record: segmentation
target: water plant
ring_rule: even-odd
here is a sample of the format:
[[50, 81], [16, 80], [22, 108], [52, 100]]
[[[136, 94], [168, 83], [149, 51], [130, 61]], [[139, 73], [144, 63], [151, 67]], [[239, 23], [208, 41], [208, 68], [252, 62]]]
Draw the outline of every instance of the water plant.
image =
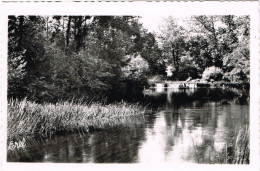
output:
[[249, 164], [250, 162], [250, 142], [249, 144], [250, 136], [249, 127], [250, 126], [246, 125], [242, 127], [235, 132], [235, 136], [231, 139], [229, 143], [225, 145], [225, 148], [220, 152], [215, 154], [215, 156], [218, 156], [218, 160], [214, 161], [214, 163], [229, 164]]
[[249, 126], [244, 126], [246, 127], [241, 128], [238, 133], [236, 139], [235, 143], [234, 144], [234, 155], [233, 162], [231, 159], [231, 163], [244, 164], [249, 164], [250, 160], [250, 145], [249, 140], [250, 135]]
[[11, 139], [18, 136], [37, 136], [50, 137], [55, 134], [64, 133], [76, 132], [83, 133], [98, 129], [110, 129], [115, 127], [128, 126], [135, 124], [139, 124], [143, 123], [143, 115], [146, 109], [140, 105], [136, 104], [131, 104], [124, 102], [124, 101], [112, 104], [104, 105], [100, 103], [91, 103], [91, 104], [76, 102], [59, 102], [55, 104], [48, 103], [40, 104], [23, 99], [22, 101], [15, 99], [10, 99], [8, 103], [8, 138]]
[[195, 151], [195, 159], [197, 163], [202, 163], [223, 164], [249, 164], [250, 162], [250, 147], [249, 138], [250, 134], [248, 125], [246, 125], [237, 130], [234, 135], [226, 144], [225, 142], [224, 148], [220, 151], [218, 151], [214, 150], [213, 143], [209, 144], [213, 150], [211, 152], [210, 150], [206, 157], [205, 155], [206, 154], [202, 152], [201, 154], [197, 151], [201, 148], [198, 146], [193, 142], [193, 146]]

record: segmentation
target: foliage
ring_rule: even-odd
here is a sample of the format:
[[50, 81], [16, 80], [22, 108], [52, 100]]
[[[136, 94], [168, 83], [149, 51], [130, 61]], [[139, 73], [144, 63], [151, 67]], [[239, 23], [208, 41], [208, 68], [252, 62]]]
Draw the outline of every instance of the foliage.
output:
[[124, 67], [122, 68], [123, 74], [124, 79], [133, 80], [139, 81], [146, 77], [148, 69], [148, 62], [147, 62], [139, 55], [133, 58], [130, 58], [130, 62]]
[[167, 64], [172, 64], [173, 69], [173, 73], [174, 72], [178, 73], [181, 66], [181, 64], [180, 64], [182, 56], [186, 54], [186, 38], [187, 34], [184, 28], [183, 27], [178, 25], [176, 20], [172, 17], [167, 17], [169, 18], [164, 18], [164, 24], [160, 27], [161, 33], [159, 34], [159, 38], [162, 44], [163, 54], [164, 57]]
[[224, 68], [226, 72], [224, 78], [228, 81], [236, 82], [241, 81], [246, 82], [250, 82], [250, 58], [249, 43], [250, 45], [249, 36], [250, 36], [249, 31], [249, 20], [248, 16], [243, 18], [239, 18], [239, 25], [240, 31], [238, 39], [237, 47], [233, 50], [233, 52], [229, 54], [224, 57], [223, 62]]
[[22, 86], [24, 79], [26, 75], [25, 69], [24, 68], [26, 64], [26, 61], [23, 60], [23, 52], [14, 52], [10, 54], [8, 60], [8, 83], [9, 87], [8, 89], [8, 93], [10, 96], [14, 96], [18, 97], [18, 98], [22, 96], [17, 90], [22, 90], [21, 84]]
[[[162, 49], [166, 63], [166, 65], [173, 67], [173, 79], [178, 80], [184, 80], [188, 78], [191, 73], [198, 72], [191, 77], [198, 77], [207, 68], [213, 66], [218, 67], [223, 69], [224, 75], [223, 79], [227, 81], [240, 82], [238, 81], [249, 82], [249, 74], [250, 69], [249, 62], [249, 26], [250, 20], [248, 16], [242, 16], [224, 15], [222, 16], [194, 16], [187, 18], [177, 19], [170, 16], [164, 19], [164, 22], [161, 26], [161, 31], [159, 34], [159, 40], [162, 44]], [[185, 29], [183, 26], [185, 22]]]
[[[96, 97], [112, 96], [114, 92], [120, 93], [124, 84], [138, 85], [137, 88], [144, 87], [147, 77], [158, 75], [165, 77], [167, 66], [171, 66], [173, 75], [170, 79], [177, 80], [185, 80], [190, 77], [194, 79], [199, 77], [206, 68], [213, 66], [221, 68], [223, 72], [223, 79], [232, 82], [250, 82], [249, 41], [250, 33], [249, 26], [250, 20], [248, 16], [239, 16], [225, 15], [223, 16], [194, 16], [186, 19], [186, 28], [182, 24], [184, 20], [176, 19], [171, 16], [164, 19], [159, 33], [150, 33], [146, 30], [135, 16], [8, 16], [8, 97], [22, 98], [26, 97], [38, 102], [51, 101], [55, 102], [61, 99], [83, 98], [87, 100]], [[219, 76], [214, 76], [217, 81]]]
[[205, 69], [202, 75], [202, 79], [205, 80], [209, 81], [209, 80], [213, 79], [214, 81], [218, 81], [222, 80], [223, 72], [220, 68], [213, 66], [211, 67], [209, 67]]
[[161, 82], [166, 79], [161, 75], [154, 75], [156, 76], [149, 77], [148, 80], [147, 79], [149, 85], [151, 85], [158, 82]]
[[[118, 89], [123, 82], [124, 74], [122, 70], [134, 56], [134, 54], [141, 53], [147, 56], [153, 51], [145, 53], [144, 48], [150, 44], [149, 36], [138, 21], [138, 17], [128, 16], [53, 16], [9, 16], [9, 27], [8, 31], [9, 45], [9, 64], [9, 79], [8, 94], [9, 98], [13, 97], [22, 98], [27, 97], [38, 102], [49, 101], [56, 101], [60, 99], [67, 99], [78, 98], [91, 99], [94, 97], [109, 95], [114, 89]], [[147, 69], [147, 65], [139, 65], [137, 70], [132, 70], [131, 74], [137, 76], [133, 77], [129, 76], [128, 79], [133, 82], [140, 81], [136, 79], [141, 74], [143, 79], [144, 73]], [[150, 60], [149, 66], [156, 65]], [[132, 57], [126, 60], [127, 56]]]
[[166, 64], [165, 63], [163, 56], [163, 52], [159, 47], [158, 43], [156, 40], [156, 35], [155, 35], [151, 33], [146, 33], [146, 31], [144, 29], [142, 33], [143, 34], [141, 42], [143, 42], [142, 45], [142, 50], [140, 54], [148, 63], [149, 67], [149, 75], [165, 75]]

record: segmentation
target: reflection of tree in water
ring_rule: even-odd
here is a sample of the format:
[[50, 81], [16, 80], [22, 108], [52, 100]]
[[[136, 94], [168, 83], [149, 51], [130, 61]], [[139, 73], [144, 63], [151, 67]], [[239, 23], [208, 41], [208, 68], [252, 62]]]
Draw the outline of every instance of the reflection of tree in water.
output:
[[[172, 125], [172, 130], [174, 130], [173, 136], [168, 138], [168, 140], [172, 138], [173, 144], [167, 143], [171, 140], [166, 141], [167, 146], [171, 145], [173, 150], [175, 147], [179, 148], [186, 149], [187, 154], [183, 152], [184, 150], [176, 150], [175, 153], [182, 152], [182, 156], [180, 157], [186, 161], [192, 161], [200, 163], [216, 163], [214, 162], [223, 163], [224, 161], [223, 156], [218, 155], [224, 152], [224, 154], [231, 155], [227, 148], [228, 143], [232, 137], [235, 129], [240, 127], [248, 122], [248, 107], [242, 108], [234, 104], [223, 106], [216, 102], [209, 102], [204, 104], [203, 110], [196, 110], [196, 108], [187, 109], [184, 105], [180, 108], [173, 108], [173, 112], [172, 115], [165, 115], [165, 121], [168, 125]], [[189, 105], [191, 106], [197, 106], [196, 105]], [[167, 148], [168, 150], [171, 148]]]
[[[173, 151], [180, 152], [180, 150], [176, 150], [173, 148], [186, 148], [187, 154], [182, 154], [181, 157], [185, 160], [194, 160], [194, 162], [205, 163], [210, 163], [215, 162], [216, 158], [216, 151], [222, 151], [227, 141], [227, 135], [230, 131], [230, 126], [232, 129], [234, 125], [227, 123], [231, 118], [226, 117], [233, 117], [231, 113], [235, 111], [230, 107], [223, 107], [227, 109], [225, 109], [216, 102], [210, 102], [203, 96], [210, 97], [211, 100], [220, 100], [225, 96], [219, 91], [214, 92], [210, 90], [202, 89], [199, 91], [195, 91], [189, 94], [184, 91], [178, 92], [171, 92], [171, 94], [168, 93], [165, 114], [165, 124], [166, 122], [165, 132], [169, 132], [165, 134], [166, 141], [165, 142], [165, 156], [167, 156]], [[188, 138], [190, 142], [186, 142]], [[224, 110], [229, 109], [229, 112]], [[219, 95], [214, 97], [217, 93]], [[203, 111], [201, 110], [203, 107]]]
[[119, 129], [114, 129], [107, 131], [103, 131], [81, 135], [77, 134], [57, 137], [53, 137], [52, 139], [46, 140], [25, 148], [8, 152], [8, 161], [33, 162], [112, 162], [110, 163], [119, 162], [134, 162], [137, 158], [138, 149], [139, 143], [143, 142], [144, 136], [144, 128], [140, 127], [138, 128], [129, 129], [125, 128]]
[[[41, 149], [42, 146], [41, 146], [45, 141], [42, 139], [31, 137], [24, 137], [26, 141], [26, 146], [23, 148], [16, 149], [7, 151], [7, 161], [10, 162], [33, 162], [42, 161], [44, 158], [44, 153]], [[10, 142], [9, 139], [8, 142]], [[16, 139], [15, 141], [17, 141]]]
[[209, 163], [212, 159], [212, 155], [211, 155], [214, 149], [214, 141], [213, 134], [214, 136], [216, 130], [216, 126], [218, 118], [216, 118], [216, 108], [215, 102], [210, 102], [212, 103], [208, 103], [204, 104], [204, 106], [203, 110], [186, 110], [185, 112], [186, 116], [185, 117], [186, 121], [190, 122], [190, 126], [188, 127], [189, 133], [190, 131], [189, 136], [191, 137], [192, 145], [191, 143], [191, 148], [194, 153], [191, 154], [194, 156], [189, 156], [189, 157], [194, 159], [196, 161], [194, 162], [203, 163]]
[[239, 90], [229, 89], [225, 90], [217, 88], [211, 89], [213, 88], [199, 88], [197, 89], [170, 89], [166, 92], [167, 94], [167, 104], [177, 108], [179, 107], [188, 106], [193, 102], [195, 101], [200, 102], [201, 107], [204, 103], [206, 103], [210, 101], [219, 101], [225, 99], [232, 99], [237, 96], [237, 91]]
[[179, 117], [181, 117], [179, 112], [177, 112], [173, 111], [171, 114], [167, 115], [165, 115], [166, 127], [169, 131], [170, 128], [171, 135], [167, 134], [168, 136], [166, 138], [165, 154], [168, 155], [169, 152], [173, 149], [176, 142], [174, 141], [178, 141], [179, 138], [180, 140], [182, 133], [182, 127], [184, 123], [182, 119]]
[[108, 131], [100, 134], [96, 134], [93, 138], [93, 139], [96, 143], [93, 147], [92, 152], [93, 150], [94, 162], [101, 163], [127, 163], [136, 162], [137, 158], [138, 151], [139, 145], [143, 140], [144, 138], [144, 128], [134, 128], [130, 129], [122, 129], [118, 130], [118, 129]]
[[[154, 159], [175, 162], [183, 162], [208, 163], [223, 163], [225, 159], [218, 154], [226, 150], [226, 145], [233, 134], [234, 130], [248, 122], [248, 106], [242, 107], [231, 102], [230, 104], [224, 106], [221, 102], [208, 100], [202, 101], [197, 100], [193, 101], [192, 100], [184, 102], [184, 105], [179, 105], [174, 102], [174, 100], [180, 100], [180, 93], [179, 96], [174, 96], [171, 101], [167, 101], [165, 110], [156, 114], [157, 118], [152, 128], [155, 128], [150, 132], [154, 132], [147, 143], [143, 144], [148, 146], [155, 145], [160, 146], [153, 149], [158, 153], [159, 157], [153, 157], [145, 156], [142, 161], [150, 162]], [[147, 151], [147, 147], [146, 150], [142, 150], [142, 154]], [[169, 99], [168, 95], [165, 99]], [[161, 121], [162, 118], [164, 122]]]
[[149, 113], [146, 115], [145, 116], [146, 127], [149, 128], [153, 128], [154, 124], [156, 120], [157, 116], [155, 112], [150, 112], [152, 113]]

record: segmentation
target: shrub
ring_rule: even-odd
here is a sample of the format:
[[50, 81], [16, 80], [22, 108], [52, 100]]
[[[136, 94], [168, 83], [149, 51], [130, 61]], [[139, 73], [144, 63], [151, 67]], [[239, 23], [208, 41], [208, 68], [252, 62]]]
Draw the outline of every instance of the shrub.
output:
[[233, 68], [230, 72], [224, 73], [226, 74], [222, 77], [226, 80], [233, 82], [237, 82], [241, 81], [245, 82], [249, 82], [248, 74], [245, 73], [242, 69], [238, 68]]
[[147, 71], [148, 71], [149, 65], [148, 67], [148, 62], [139, 55], [131, 59], [130, 62], [124, 67], [122, 69], [124, 79], [128, 80], [139, 81], [143, 81], [141, 80], [145, 79]]
[[209, 80], [213, 79], [214, 81], [218, 81], [222, 80], [223, 74], [222, 68], [221, 70], [220, 68], [213, 66], [206, 68], [203, 73], [202, 75], [202, 79], [205, 80], [209, 81]]

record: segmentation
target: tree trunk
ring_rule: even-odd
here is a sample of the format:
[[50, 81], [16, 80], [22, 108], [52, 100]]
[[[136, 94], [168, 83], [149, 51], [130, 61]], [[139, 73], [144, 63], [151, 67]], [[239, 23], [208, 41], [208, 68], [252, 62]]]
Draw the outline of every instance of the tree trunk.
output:
[[69, 16], [68, 24], [66, 34], [66, 45], [68, 48], [69, 44], [69, 38], [70, 34], [71, 22], [71, 16]]

